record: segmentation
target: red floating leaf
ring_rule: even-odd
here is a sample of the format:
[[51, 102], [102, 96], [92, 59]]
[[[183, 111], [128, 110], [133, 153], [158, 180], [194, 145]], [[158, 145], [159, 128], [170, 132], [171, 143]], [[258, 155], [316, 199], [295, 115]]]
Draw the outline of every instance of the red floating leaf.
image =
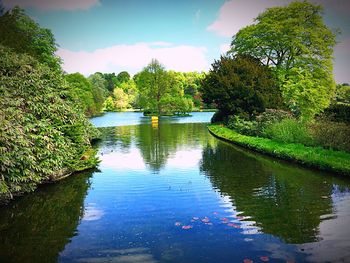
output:
[[193, 228], [193, 226], [191, 225], [185, 225], [181, 227], [183, 228], [181, 229], [187, 230]]
[[267, 256], [261, 256], [260, 259], [261, 261], [268, 262], [269, 261], [269, 257]]
[[201, 221], [205, 223], [207, 223], [211, 220], [207, 217], [206, 217], [201, 220]]
[[253, 263], [253, 260], [249, 259], [247, 259], [247, 258], [242, 261], [245, 263]]

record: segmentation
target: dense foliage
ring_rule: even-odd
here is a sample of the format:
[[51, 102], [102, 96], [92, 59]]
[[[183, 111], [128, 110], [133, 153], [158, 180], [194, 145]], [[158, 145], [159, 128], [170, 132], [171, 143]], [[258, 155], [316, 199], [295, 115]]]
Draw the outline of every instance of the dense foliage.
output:
[[100, 80], [98, 75], [93, 75], [87, 79], [82, 74], [78, 73], [72, 73], [74, 74], [69, 74], [64, 77], [70, 85], [72, 93], [76, 99], [80, 104], [84, 111], [86, 116], [90, 117], [91, 116], [97, 115], [101, 112], [105, 98], [106, 93], [104, 89], [105, 88], [101, 86], [103, 83], [101, 79]]
[[287, 6], [269, 8], [258, 16], [255, 23], [240, 30], [233, 38], [231, 52], [235, 54], [247, 54], [258, 58], [261, 62], [274, 68], [279, 78], [284, 100], [290, 109], [298, 112], [306, 119], [312, 119], [314, 115], [320, 112], [328, 106], [333, 95], [335, 86], [332, 73], [333, 69], [332, 64], [333, 47], [335, 46], [335, 35], [323, 22], [321, 6], [312, 4], [306, 1], [300, 2], [296, 1], [291, 3]]
[[266, 107], [272, 108], [281, 105], [281, 97], [280, 92], [276, 84], [276, 80], [271, 71], [257, 60], [249, 56], [237, 56], [233, 57], [227, 56], [220, 59], [212, 64], [212, 68], [203, 81], [201, 90], [204, 102], [209, 103], [214, 102], [219, 110], [217, 122], [231, 115], [239, 115], [249, 117], [254, 114], [264, 111]]
[[140, 108], [144, 109], [145, 112], [158, 115], [171, 114], [184, 114], [191, 111], [193, 106], [193, 102], [191, 98], [186, 98], [184, 95], [183, 86], [181, 80], [181, 76], [175, 72], [167, 72], [163, 66], [156, 60], [151, 60], [153, 61], [135, 76], [135, 80], [139, 95], [138, 96], [138, 103]]
[[49, 29], [42, 28], [29, 17], [24, 12], [21, 8], [15, 7], [15, 8], [6, 12], [0, 16], [0, 44], [11, 48], [17, 53], [28, 54], [37, 59], [38, 61], [47, 65], [52, 69], [60, 70], [60, 61], [58, 57], [54, 56], [54, 54], [57, 48], [53, 34]]
[[96, 131], [84, 116], [81, 110], [74, 101], [69, 87], [62, 76], [58, 71], [52, 70], [46, 65], [26, 54], [17, 54], [8, 48], [0, 46], [0, 123], [0, 162], [1, 166], [0, 197], [11, 197], [13, 193], [24, 192], [33, 190], [37, 184], [96, 164], [96, 158], [87, 156], [90, 147], [90, 140], [97, 135]]

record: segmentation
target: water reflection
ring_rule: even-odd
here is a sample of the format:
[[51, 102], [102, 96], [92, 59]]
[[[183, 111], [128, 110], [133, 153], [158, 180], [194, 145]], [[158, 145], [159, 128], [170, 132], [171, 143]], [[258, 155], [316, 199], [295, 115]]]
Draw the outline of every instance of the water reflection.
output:
[[226, 143], [219, 142], [216, 147], [209, 146], [204, 148], [201, 169], [209, 178], [214, 187], [218, 189], [223, 195], [228, 196], [238, 211], [243, 211], [243, 215], [249, 216], [263, 233], [268, 233], [282, 238], [285, 242], [298, 244], [319, 241], [322, 237], [319, 226], [322, 220], [334, 217], [332, 194], [334, 185], [340, 187], [342, 191], [348, 192], [348, 181], [292, 166], [292, 165], [279, 162], [261, 156], [257, 154], [249, 153]]
[[75, 175], [54, 185], [47, 185], [41, 188], [36, 192], [21, 198], [8, 206], [1, 209], [0, 224], [0, 262], [56, 262], [59, 254], [64, 248], [71, 238], [76, 235], [76, 230], [79, 223], [84, 214], [84, 199], [90, 186], [89, 178], [92, 174], [88, 172]]
[[[201, 150], [201, 145], [205, 144], [211, 137], [205, 129], [203, 129], [203, 125], [199, 125], [195, 123], [183, 124], [171, 123], [159, 123], [156, 128], [149, 124], [143, 124], [135, 126], [127, 126], [100, 128], [102, 135], [102, 139], [99, 145], [103, 165], [107, 165], [116, 168], [145, 169], [145, 163], [153, 172], [157, 172], [166, 166], [168, 159], [173, 166], [180, 168], [184, 165], [197, 165]], [[193, 152], [181, 151], [182, 147], [193, 148]], [[197, 163], [193, 158], [197, 156]], [[134, 141], [134, 145], [130, 142]]]
[[[272, 262], [285, 262], [292, 259], [296, 262], [345, 261], [349, 257], [350, 231], [347, 223], [350, 217], [350, 207], [349, 180], [332, 177], [326, 174], [305, 169], [249, 152], [217, 140], [208, 133], [205, 124], [159, 122], [158, 127], [152, 127], [151, 123], [131, 126], [110, 127], [101, 129], [103, 138], [97, 145], [101, 161], [98, 173], [76, 175], [56, 184], [43, 187], [37, 192], [20, 199], [9, 206], [0, 210], [0, 262], [242, 262], [246, 258], [258, 262], [268, 259]], [[323, 252], [330, 247], [333, 253]]]

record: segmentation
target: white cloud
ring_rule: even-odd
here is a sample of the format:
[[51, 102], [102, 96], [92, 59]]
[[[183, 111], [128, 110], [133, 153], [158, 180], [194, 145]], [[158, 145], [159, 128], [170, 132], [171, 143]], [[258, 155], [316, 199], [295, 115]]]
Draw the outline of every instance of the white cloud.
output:
[[15, 6], [19, 6], [23, 8], [33, 7], [42, 10], [66, 10], [70, 11], [79, 9], [84, 10], [86, 10], [96, 5], [100, 5], [100, 0], [46, 0], [3, 0], [4, 5], [11, 8]]
[[168, 69], [185, 72], [190, 71], [204, 71], [208, 69], [209, 65], [206, 57], [207, 49], [203, 47], [184, 45], [179, 45], [175, 46], [165, 42], [155, 42], [151, 43], [138, 43], [131, 45], [117, 45], [101, 49], [98, 49], [91, 52], [81, 51], [73, 51], [66, 49], [59, 49], [56, 54], [63, 59], [64, 63], [63, 67], [66, 72], [81, 72], [84, 76], [98, 71], [103, 72], [117, 72], [121, 70], [128, 70], [132, 73], [139, 71], [149, 63], [152, 58], [156, 58]]
[[229, 0], [220, 8], [218, 18], [211, 24], [207, 28], [208, 31], [212, 31], [216, 33], [221, 36], [227, 37], [231, 37], [235, 34], [242, 28], [253, 23], [255, 18], [268, 7], [270, 7], [288, 3], [290, 1], [282, 0], [245, 0], [247, 1]]

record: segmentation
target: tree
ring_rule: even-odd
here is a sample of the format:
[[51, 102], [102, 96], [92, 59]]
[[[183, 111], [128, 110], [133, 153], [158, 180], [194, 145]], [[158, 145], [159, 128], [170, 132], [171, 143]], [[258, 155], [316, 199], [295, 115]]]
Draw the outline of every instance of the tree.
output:
[[49, 29], [42, 28], [28, 16], [24, 12], [21, 8], [16, 7], [4, 13], [0, 16], [0, 44], [11, 48], [18, 53], [25, 53], [30, 55], [37, 59], [38, 61], [47, 65], [52, 69], [61, 70], [60, 63], [60, 59], [55, 54], [57, 47], [53, 34]]
[[129, 107], [129, 103], [128, 96], [123, 90], [122, 88], [117, 88], [119, 87], [115, 88], [113, 92], [113, 96], [114, 100], [115, 108], [117, 111], [121, 111], [126, 109]]
[[96, 110], [96, 113], [100, 113], [103, 107], [103, 104], [108, 94], [108, 90], [106, 90], [106, 82], [100, 73], [96, 73], [94, 74], [93, 74], [88, 77], [88, 81], [89, 81], [92, 87], [92, 93], [95, 106]]
[[118, 80], [116, 75], [114, 74], [116, 73], [106, 73], [104, 74], [103, 75], [103, 76], [106, 81], [106, 89], [110, 92], [112, 93], [114, 89], [118, 83]]
[[[332, 60], [333, 48], [337, 42], [335, 40], [336, 34], [329, 29], [324, 23], [322, 17], [322, 7], [305, 1], [303, 2], [293, 2], [287, 6], [283, 7], [274, 7], [268, 9], [256, 18], [256, 23], [240, 30], [233, 38], [231, 45], [231, 53], [236, 54], [248, 54], [257, 58], [264, 64], [270, 66], [276, 71], [280, 84], [284, 100], [291, 109], [295, 109], [296, 101], [300, 102], [307, 97], [300, 94], [303, 97], [297, 98], [298, 94], [295, 92], [291, 98], [291, 90], [298, 90], [296, 87], [301, 85], [295, 81], [308, 82], [308, 98], [314, 101], [321, 99], [322, 101], [319, 105], [315, 105], [317, 109], [308, 108], [298, 109], [302, 114], [306, 113], [306, 118], [313, 118], [311, 112], [319, 112], [329, 105], [329, 101], [333, 97], [335, 86], [332, 73], [333, 69]], [[303, 105], [307, 105], [306, 101]], [[313, 81], [316, 83], [309, 83]]]
[[330, 105], [330, 102], [332, 94], [329, 93], [330, 87], [334, 86], [334, 81], [329, 75], [323, 76], [324, 71], [314, 72], [297, 67], [291, 69], [283, 84], [282, 94], [290, 109], [299, 115], [300, 115], [301, 119], [307, 121], [311, 120], [317, 114], [321, 112]]
[[31, 56], [24, 54], [17, 54], [7, 47], [0, 45], [0, 135], [0, 197], [11, 197], [11, 193], [26, 192], [35, 189], [36, 185], [46, 180], [65, 175], [77, 170], [96, 165], [96, 159], [92, 158], [85, 161], [80, 158], [91, 147], [90, 141], [97, 133], [75, 102], [71, 97], [71, 90], [60, 72], [53, 70], [44, 63], [40, 63]]
[[350, 85], [346, 83], [342, 83], [344, 84], [338, 84], [336, 87], [336, 94], [335, 98], [336, 102], [340, 102], [350, 104]]
[[324, 23], [322, 17], [322, 7], [305, 1], [303, 2], [293, 2], [287, 6], [269, 8], [255, 19], [256, 23], [240, 30], [233, 38], [231, 45], [231, 52], [235, 54], [248, 54], [257, 58], [266, 65], [270, 65], [287, 71], [299, 63], [306, 64], [306, 63], [317, 64], [320, 62], [332, 60], [333, 48], [336, 43], [335, 39], [335, 35]]
[[212, 64], [212, 68], [202, 82], [201, 90], [203, 99], [205, 103], [215, 103], [219, 110], [218, 114], [219, 120], [223, 120], [229, 115], [242, 115], [245, 117], [251, 117], [251, 115], [264, 111], [266, 107], [275, 107], [281, 105], [281, 97], [280, 92], [276, 84], [276, 80], [269, 68], [261, 64], [260, 61], [249, 56], [237, 56], [233, 57], [227, 56], [220, 59]]
[[138, 88], [140, 96], [140, 106], [147, 111], [159, 114], [162, 114], [163, 112], [161, 101], [162, 98], [169, 92], [170, 88], [169, 83], [169, 79], [167, 73], [162, 65], [156, 59], [152, 59], [151, 63], [142, 70], [136, 79], [136, 84]]
[[75, 99], [81, 106], [86, 115], [90, 117], [99, 113], [95, 103], [93, 91], [93, 88], [91, 84], [82, 74], [78, 73], [75, 73], [71, 74], [67, 74], [65, 77], [71, 88], [71, 91]]
[[129, 81], [130, 79], [130, 75], [127, 71], [124, 71], [120, 72], [117, 76], [117, 80], [119, 84], [121, 84]]
[[133, 108], [137, 108], [139, 107], [138, 102], [138, 91], [134, 80], [132, 79], [122, 83], [117, 87], [121, 88], [124, 92], [126, 95], [127, 93], [128, 101], [128, 106], [130, 106]]

